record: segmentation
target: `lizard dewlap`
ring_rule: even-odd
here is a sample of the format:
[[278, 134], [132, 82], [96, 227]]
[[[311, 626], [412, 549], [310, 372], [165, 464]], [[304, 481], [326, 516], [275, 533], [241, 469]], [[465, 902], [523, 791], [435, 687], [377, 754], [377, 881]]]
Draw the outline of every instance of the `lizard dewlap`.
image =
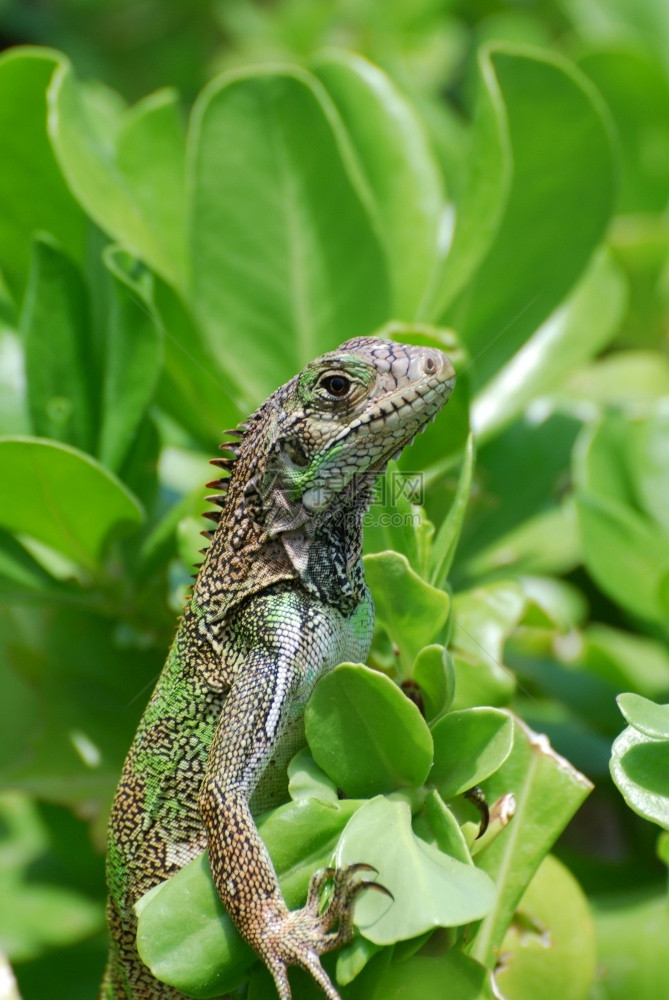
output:
[[[184, 995], [155, 979], [136, 953], [135, 901], [208, 847], [214, 883], [232, 920], [272, 973], [280, 1000], [291, 1000], [286, 968], [297, 964], [309, 972], [329, 1000], [340, 998], [322, 967], [318, 956], [351, 939], [354, 898], [370, 883], [362, 877], [365, 865], [314, 874], [305, 907], [291, 913], [283, 900], [272, 865], [252, 816], [281, 798], [286, 763], [302, 743], [304, 706], [318, 678], [342, 661], [365, 661], [371, 640], [374, 612], [361, 561], [362, 525], [376, 476], [445, 405], [455, 379], [449, 359], [436, 349], [403, 345], [375, 338], [355, 338], [315, 360], [276, 392], [232, 435], [239, 440], [225, 446], [231, 457], [214, 460], [225, 476], [216, 482], [209, 546], [162, 673], [125, 762], [110, 821], [108, 855], [110, 951], [101, 1000], [178, 1000]], [[329, 902], [321, 913], [321, 890], [328, 880], [333, 886]]]

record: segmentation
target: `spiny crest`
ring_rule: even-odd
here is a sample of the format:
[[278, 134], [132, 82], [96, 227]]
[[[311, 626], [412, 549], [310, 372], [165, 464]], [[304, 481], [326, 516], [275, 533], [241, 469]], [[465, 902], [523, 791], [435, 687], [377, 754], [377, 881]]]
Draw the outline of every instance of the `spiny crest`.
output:
[[[215, 504], [220, 510], [207, 510], [201, 515], [217, 524], [221, 516], [221, 509], [225, 506], [229, 482], [233, 467], [239, 455], [239, 448], [242, 440], [251, 428], [253, 417], [238, 424], [235, 428], [223, 431], [225, 437], [235, 439], [226, 441], [219, 446], [222, 451], [228, 452], [227, 456], [210, 459], [210, 464], [223, 471], [224, 475], [207, 483], [206, 488], [219, 491], [205, 498], [208, 503]], [[209, 543], [214, 536], [215, 529], [209, 529], [199, 532]], [[203, 556], [207, 553], [207, 547], [198, 550]]]

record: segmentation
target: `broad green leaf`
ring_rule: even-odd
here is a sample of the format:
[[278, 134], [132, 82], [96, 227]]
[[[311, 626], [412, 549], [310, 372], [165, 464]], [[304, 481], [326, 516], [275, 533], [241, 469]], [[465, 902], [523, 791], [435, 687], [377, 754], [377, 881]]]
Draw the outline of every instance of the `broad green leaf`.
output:
[[323, 677], [316, 686], [306, 708], [305, 717], [306, 736], [315, 761], [324, 772], [349, 796], [366, 797], [404, 787], [420, 786], [426, 780], [432, 761], [432, 742], [428, 728], [417, 708], [390, 679], [361, 665], [344, 664]]
[[485, 985], [488, 973], [482, 966], [455, 947], [438, 956], [417, 955], [405, 961], [394, 961], [380, 977], [371, 994], [367, 994], [368, 1000], [424, 1000], [448, 995], [448, 1000], [483, 1000], [486, 995]]
[[391, 551], [367, 555], [364, 560], [366, 577], [374, 598], [377, 619], [384, 628], [399, 651], [400, 663], [405, 674], [409, 675], [412, 664], [419, 651], [438, 637], [447, 620], [450, 606], [450, 599], [447, 593], [432, 586], [418, 576], [410, 566], [406, 557]]
[[440, 174], [421, 122], [414, 108], [384, 73], [360, 56], [341, 50], [331, 50], [315, 60], [314, 69], [340, 114], [352, 144], [355, 157], [366, 186], [366, 199], [387, 251], [393, 296], [391, 312], [394, 317], [410, 320], [416, 317], [436, 262], [438, 232], [443, 205]]
[[505, 1000], [553, 1000], [557, 997], [568, 997], [572, 1000], [587, 1000], [597, 964], [594, 926], [587, 899], [569, 870], [549, 854], [543, 861], [522, 897], [501, 947], [504, 959], [496, 973], [496, 983]]
[[601, 415], [602, 411], [614, 407], [635, 416], [649, 414], [656, 410], [658, 400], [669, 396], [669, 358], [657, 351], [629, 350], [617, 350], [573, 373], [558, 394], [559, 403], [576, 406], [581, 414], [591, 412], [593, 417]]
[[[529, 335], [551, 314], [577, 280], [603, 235], [614, 203], [614, 171], [608, 121], [603, 104], [591, 84], [572, 64], [552, 54], [500, 44], [485, 52], [502, 97], [497, 112], [503, 114], [513, 166], [511, 184], [503, 214], [492, 244], [461, 300], [442, 317], [448, 322], [459, 314], [458, 328], [476, 361], [477, 383], [486, 384], [526, 341]], [[496, 161], [487, 165], [489, 172], [499, 169]]]
[[368, 334], [388, 319], [388, 283], [382, 251], [362, 202], [348, 174], [340, 149], [339, 123], [327, 95], [314, 77], [298, 69], [235, 73], [218, 78], [203, 91], [193, 111], [189, 141], [189, 218], [192, 261], [191, 296], [212, 352], [237, 380], [251, 409], [318, 354], [357, 334]]
[[669, 994], [669, 964], [666, 960], [665, 948], [669, 933], [669, 917], [666, 894], [635, 890], [624, 894], [605, 895], [593, 901], [593, 911], [596, 933], [600, 975], [600, 991], [597, 995], [598, 1000], [628, 1000], [632, 996], [637, 1000], [655, 1000]]
[[363, 805], [347, 825], [340, 839], [336, 854], [337, 865], [364, 861], [378, 869], [378, 881], [393, 893], [394, 901], [379, 893], [368, 892], [362, 895], [356, 905], [355, 922], [365, 937], [379, 945], [414, 937], [430, 928], [456, 926], [471, 922], [489, 912], [494, 903], [494, 892], [489, 877], [473, 866], [454, 859], [414, 835], [411, 825], [411, 813], [407, 802], [378, 797]]
[[0, 490], [0, 524], [13, 532], [28, 535], [52, 547], [92, 573], [99, 569], [104, 555], [105, 543], [114, 532], [140, 524], [144, 514], [138, 502], [116, 478], [90, 457], [68, 446], [40, 439], [0, 437], [0, 468], [2, 472], [2, 486]]
[[599, 352], [612, 338], [622, 318], [627, 299], [624, 275], [607, 254], [599, 253], [593, 260], [567, 301], [560, 305], [519, 349], [474, 398], [472, 410], [472, 424], [480, 439], [492, 435], [503, 425], [522, 413], [532, 400], [557, 388], [571, 372], [576, 371]]
[[664, 644], [645, 636], [612, 628], [603, 624], [593, 623], [584, 630], [583, 660], [588, 671], [611, 682], [617, 691], [632, 690], [649, 698], [660, 699], [669, 689], [669, 652]]
[[504, 644], [522, 618], [526, 603], [521, 586], [515, 581], [500, 581], [455, 595], [453, 602], [453, 615], [454, 627], [451, 643], [456, 675], [456, 689], [454, 706], [458, 709], [480, 704], [506, 704], [515, 688], [514, 678], [503, 664]]
[[647, 735], [632, 726], [628, 726], [614, 742], [611, 751], [610, 771], [614, 782], [631, 809], [669, 831], [669, 738], [657, 739]]
[[513, 750], [502, 766], [485, 782], [483, 789], [490, 802], [510, 792], [514, 794], [516, 805], [515, 814], [510, 822], [486, 849], [477, 854], [477, 864], [494, 879], [497, 889], [497, 899], [494, 909], [486, 916], [473, 941], [471, 955], [486, 965], [492, 965], [521, 898], [541, 862], [559, 835], [592, 788], [590, 781], [553, 750], [546, 737], [534, 732], [515, 718]]
[[434, 763], [429, 777], [430, 783], [438, 786], [442, 798], [451, 798], [478, 784], [497, 770], [510, 754], [513, 744], [513, 723], [508, 713], [494, 708], [478, 707], [450, 712], [438, 721], [431, 729], [434, 745]]
[[144, 305], [139, 290], [142, 280], [149, 277], [132, 256], [116, 247], [106, 254], [106, 264], [112, 277], [112, 288], [107, 336], [102, 405], [102, 421], [98, 451], [101, 462], [113, 471], [118, 472], [137, 432], [138, 425], [153, 397], [162, 362], [162, 332]]
[[488, 252], [500, 225], [511, 187], [513, 170], [512, 155], [502, 96], [498, 78], [487, 50], [478, 55], [479, 86], [472, 135], [464, 172], [463, 192], [455, 207], [455, 218], [451, 218], [452, 240], [444, 259], [441, 278], [436, 282], [429, 310], [429, 316], [441, 316], [467, 285]]
[[422, 648], [413, 665], [412, 677], [420, 689], [424, 702], [425, 717], [429, 720], [450, 708], [454, 696], [455, 682], [455, 675], [452, 660], [446, 648], [436, 644]]
[[430, 582], [436, 586], [442, 586], [446, 580], [454, 558], [470, 496], [475, 462], [476, 450], [474, 435], [468, 437], [455, 495], [447, 516], [441, 524], [431, 549], [431, 565]]
[[487, 546], [478, 551], [466, 564], [467, 575], [473, 579], [480, 577], [508, 575], [512, 567], [515, 572], [534, 574], [566, 573], [576, 568], [582, 560], [581, 541], [576, 511], [572, 500], [567, 500], [558, 506], [553, 506], [528, 517], [507, 532], [500, 535]]
[[57, 439], [89, 452], [93, 452], [98, 418], [94, 402], [96, 374], [92, 369], [90, 342], [90, 320], [86, 288], [79, 270], [50, 237], [44, 236], [35, 241], [31, 266], [21, 320], [21, 327], [24, 341], [28, 404], [33, 431], [36, 435]]
[[99, 93], [77, 80], [70, 64], [63, 59], [54, 75], [48, 94], [49, 110], [48, 124], [51, 141], [60, 166], [70, 188], [79, 202], [101, 228], [178, 287], [184, 286], [183, 165], [181, 128], [174, 94], [170, 91], [159, 92], [124, 114], [116, 95], [105, 95], [102, 110]]
[[[239, 985], [256, 959], [255, 954], [239, 935], [225, 911], [214, 887], [206, 853], [197, 857], [173, 877], [150, 891], [138, 901], [138, 947], [143, 960], [159, 979], [196, 998], [216, 997]], [[326, 804], [313, 799], [304, 799], [282, 806], [258, 820], [258, 829], [270, 852], [285, 899], [290, 907], [303, 903], [310, 875], [319, 868], [328, 864], [340, 832], [361, 803], [350, 800], [336, 804]]]
[[[147, 258], [148, 263], [156, 262], [157, 270], [166, 277], [173, 276], [178, 287], [183, 287], [187, 270], [185, 178], [185, 125], [178, 93], [170, 88], [164, 88], [146, 97], [127, 111], [120, 124], [117, 149], [118, 166], [135, 202], [150, 223], [156, 243], [162, 241], [162, 247], [152, 248], [153, 260]], [[163, 267], [159, 267], [155, 255], [158, 249], [165, 262]]]
[[3, 207], [0, 217], [0, 263], [12, 291], [20, 296], [23, 290], [29, 264], [31, 237], [36, 230], [49, 231], [75, 260], [80, 261], [83, 255], [85, 232], [85, 217], [66, 186], [54, 157], [46, 132], [46, 91], [50, 78], [62, 58], [57, 52], [44, 48], [20, 47], [4, 52], [0, 61], [0, 132], [3, 137], [3, 153], [0, 168], [0, 203]]
[[621, 213], [662, 211], [666, 205], [667, 184], [669, 177], [669, 85], [662, 63], [644, 48], [634, 48], [626, 43], [589, 52], [579, 60], [579, 66], [597, 86], [611, 112], [620, 138], [619, 147], [621, 173], [618, 206]]
[[576, 498], [585, 562], [588, 571], [603, 592], [628, 610], [642, 618], [665, 622], [668, 603], [667, 584], [669, 577], [669, 539], [656, 530], [630, 507], [594, 494], [577, 493]]
[[617, 697], [618, 705], [627, 722], [640, 733], [654, 739], [669, 740], [669, 705], [659, 705], [639, 695], [632, 693], [624, 693]]

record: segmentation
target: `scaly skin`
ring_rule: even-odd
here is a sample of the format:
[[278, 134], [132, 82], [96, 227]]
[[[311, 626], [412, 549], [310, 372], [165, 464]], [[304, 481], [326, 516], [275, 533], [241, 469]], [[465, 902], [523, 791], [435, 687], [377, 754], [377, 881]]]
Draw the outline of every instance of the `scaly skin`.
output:
[[[365, 661], [371, 639], [374, 612], [361, 563], [362, 522], [375, 476], [446, 403], [453, 385], [453, 367], [440, 351], [359, 337], [309, 364], [301, 374], [277, 390], [235, 434], [242, 441], [226, 446], [233, 458], [214, 460], [230, 474], [213, 485], [222, 491], [210, 500], [222, 509], [208, 515], [218, 522], [164, 668], [126, 760], [110, 820], [108, 859], [110, 953], [101, 1000], [182, 1000], [182, 993], [155, 980], [136, 952], [134, 902], [208, 847], [213, 880], [230, 917], [273, 974], [280, 1000], [291, 1000], [286, 968], [295, 964], [307, 969], [329, 1000], [340, 1000], [318, 957], [351, 938], [353, 899], [366, 884], [358, 867], [315, 873], [304, 908], [290, 913], [281, 895], [274, 869], [253, 821], [253, 813], [274, 804], [285, 790], [285, 764], [302, 743], [304, 706], [318, 678], [344, 660]], [[319, 914], [321, 889], [328, 879], [334, 885], [329, 905]]]

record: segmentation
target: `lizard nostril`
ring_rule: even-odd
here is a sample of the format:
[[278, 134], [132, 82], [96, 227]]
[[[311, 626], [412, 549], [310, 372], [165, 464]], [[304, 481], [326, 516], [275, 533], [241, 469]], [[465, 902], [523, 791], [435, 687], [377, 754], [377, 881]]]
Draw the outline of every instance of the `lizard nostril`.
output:
[[422, 367], [425, 374], [430, 375], [436, 374], [440, 367], [436, 359], [431, 355], [427, 355], [423, 360]]

